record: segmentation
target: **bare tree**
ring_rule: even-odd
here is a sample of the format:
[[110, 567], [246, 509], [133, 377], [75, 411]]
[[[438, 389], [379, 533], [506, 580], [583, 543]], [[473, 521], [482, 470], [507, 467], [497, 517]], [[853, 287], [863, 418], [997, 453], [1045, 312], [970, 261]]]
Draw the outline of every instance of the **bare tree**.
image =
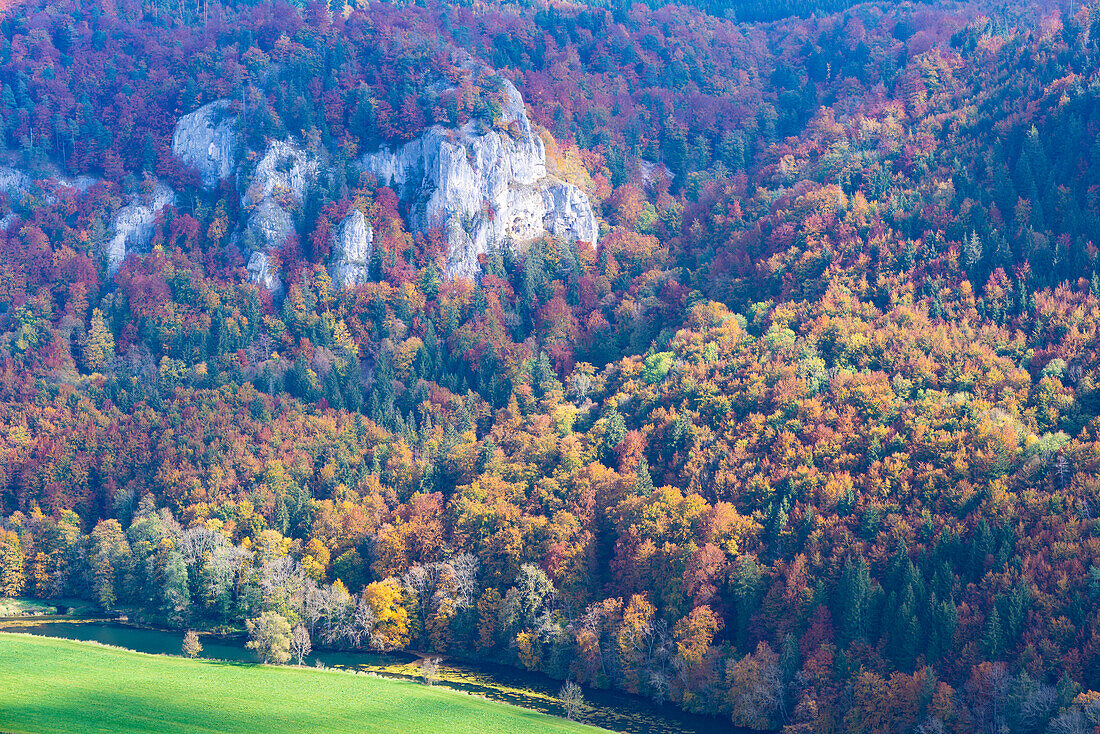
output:
[[239, 594], [243, 580], [244, 570], [252, 560], [253, 553], [235, 544], [217, 545], [203, 558], [201, 575], [204, 595], [212, 599], [232, 591]]
[[341, 643], [357, 646], [357, 642], [354, 621], [355, 602], [352, 596], [341, 586], [334, 584], [323, 590], [324, 598], [321, 613], [324, 620], [322, 635], [325, 644], [330, 645]]
[[467, 553], [455, 557], [450, 563], [454, 573], [455, 598], [461, 608], [468, 608], [473, 604], [477, 593], [477, 577], [480, 563], [475, 555]]
[[934, 716], [929, 716], [922, 724], [917, 727], [916, 734], [946, 734], [946, 730], [942, 721], [938, 718]]
[[182, 532], [178, 540], [177, 546], [188, 566], [193, 566], [199, 563], [216, 548], [225, 546], [229, 543], [225, 536], [204, 526], [195, 526]]
[[354, 627], [357, 637], [356, 646], [360, 646], [363, 639], [374, 640], [374, 632], [377, 620], [376, 614], [366, 599], [361, 597], [359, 600], [355, 610], [354, 621]]
[[649, 679], [651, 694], [654, 700], [658, 703], [662, 703], [668, 698], [670, 691], [670, 686], [667, 674], [664, 669], [659, 669], [651, 672]]
[[438, 570], [435, 563], [426, 566], [420, 565], [412, 565], [400, 579], [407, 595], [416, 601], [415, 609], [422, 629], [428, 616], [431, 612], [430, 601], [435, 592], [438, 581]]
[[301, 609], [305, 594], [305, 588], [309, 578], [302, 568], [299, 562], [290, 556], [283, 556], [264, 562], [261, 570], [260, 585], [266, 597], [283, 601], [289, 606], [297, 610]]
[[1022, 728], [1026, 731], [1041, 731], [1059, 710], [1058, 694], [1056, 689], [1048, 685], [1040, 685], [1026, 692], [1020, 699], [1018, 705], [1018, 717]]
[[303, 665], [304, 658], [308, 656], [312, 650], [312, 645], [309, 632], [303, 625], [299, 624], [293, 630], [290, 641], [290, 653], [296, 659], [299, 666]]
[[420, 629], [425, 628], [431, 615], [445, 603], [450, 601], [456, 608], [468, 608], [472, 605], [476, 592], [476, 579], [479, 562], [472, 554], [463, 554], [448, 562], [436, 562], [424, 565], [414, 565], [400, 578], [407, 594], [417, 601], [415, 607]]
[[970, 706], [975, 722], [980, 729], [992, 732], [999, 732], [1004, 724], [1005, 710], [1012, 682], [1012, 677], [1004, 662], [995, 662], [988, 666], [982, 666], [978, 677], [973, 684], [968, 684], [967, 689], [970, 700]]
[[648, 621], [637, 627], [626, 628], [621, 638], [623, 661], [636, 668], [649, 682], [651, 696], [659, 703], [667, 699], [670, 689], [671, 663], [675, 646], [666, 621], [662, 619]]
[[582, 691], [579, 685], [571, 681], [566, 681], [560, 690], [558, 697], [565, 709], [566, 717], [570, 720], [576, 721], [586, 705]]
[[435, 684], [438, 680], [439, 672], [439, 664], [442, 658], [436, 657], [430, 657], [422, 660], [421, 665], [421, 674], [426, 685], [431, 686]]
[[311, 584], [307, 588], [304, 595], [303, 604], [303, 619], [308, 623], [310, 633], [316, 633], [318, 624], [325, 618], [325, 609], [327, 601], [327, 590], [323, 587]]
[[1069, 472], [1069, 463], [1063, 451], [1059, 448], [1054, 464], [1060, 478], [1061, 488], [1063, 492], [1066, 490], [1066, 479]]
[[1064, 712], [1052, 721], [1050, 723], [1046, 731], [1050, 734], [1088, 734], [1091, 728], [1087, 726], [1085, 719], [1081, 711], [1076, 709], [1072, 709]]

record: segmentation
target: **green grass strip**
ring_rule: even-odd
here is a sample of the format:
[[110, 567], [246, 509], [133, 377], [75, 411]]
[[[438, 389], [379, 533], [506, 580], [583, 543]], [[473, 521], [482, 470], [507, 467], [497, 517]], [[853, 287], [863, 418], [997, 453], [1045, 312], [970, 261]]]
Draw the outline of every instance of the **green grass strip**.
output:
[[600, 732], [604, 730], [448, 690], [407, 682], [331, 670], [227, 663], [146, 654], [89, 643], [0, 632], [0, 731], [16, 734], [48, 732], [108, 732], [118, 734], [197, 732], [282, 734], [306, 732], [390, 734], [516, 734]]

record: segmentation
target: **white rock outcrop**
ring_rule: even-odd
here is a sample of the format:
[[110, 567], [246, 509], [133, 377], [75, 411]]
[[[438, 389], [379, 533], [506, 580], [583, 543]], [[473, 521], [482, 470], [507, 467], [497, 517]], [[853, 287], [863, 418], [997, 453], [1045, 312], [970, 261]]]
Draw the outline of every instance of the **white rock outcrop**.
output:
[[173, 133], [172, 150], [176, 157], [197, 169], [201, 176], [204, 188], [210, 189], [231, 175], [236, 167], [239, 142], [237, 131], [238, 117], [232, 113], [232, 104], [227, 100], [219, 100], [210, 103], [180, 118]]
[[303, 199], [307, 186], [317, 177], [318, 165], [313, 155], [297, 146], [292, 140], [270, 142], [264, 155], [254, 169], [247, 194], [259, 199], [284, 194], [299, 202]]
[[586, 194], [576, 186], [552, 179], [540, 188], [547, 213], [543, 220], [546, 228], [553, 236], [568, 240], [577, 240], [597, 244], [599, 229], [591, 204]]
[[51, 205], [57, 201], [56, 192], [63, 188], [70, 188], [83, 192], [96, 183], [97, 179], [87, 176], [80, 176], [74, 179], [67, 178], [48, 171], [32, 175], [21, 169], [5, 165], [0, 165], [0, 193], [6, 194], [14, 205], [19, 203], [29, 194], [38, 194], [45, 203]]
[[[110, 274], [116, 273], [129, 251], [147, 249], [157, 216], [164, 207], [175, 202], [175, 191], [158, 181], [150, 195], [131, 195], [126, 204], [117, 210], [109, 223], [106, 238], [100, 244], [101, 250], [106, 257]], [[15, 203], [22, 202], [27, 195], [34, 195], [47, 205], [55, 204], [62, 189], [69, 188], [82, 193], [100, 181], [90, 176], [65, 177], [52, 170], [41, 171], [33, 175], [12, 166], [0, 165], [0, 193], [4, 193]], [[20, 218], [13, 212], [0, 219], [0, 230], [6, 230]]]
[[33, 185], [33, 181], [30, 176], [23, 171], [9, 166], [0, 166], [0, 192], [7, 194], [9, 198], [17, 202], [22, 199], [23, 196], [27, 194]]
[[280, 274], [268, 254], [262, 251], [253, 251], [246, 266], [251, 281], [261, 284], [269, 291], [278, 294], [283, 291], [283, 284]]
[[[24, 172], [9, 166], [0, 166], [0, 192], [7, 195], [12, 204], [20, 203], [33, 185], [31, 178]], [[18, 218], [14, 212], [10, 212], [0, 219], [0, 229], [7, 230]]]
[[269, 145], [263, 157], [256, 165], [244, 189], [242, 208], [249, 213], [247, 228], [252, 234], [257, 249], [279, 248], [284, 244], [286, 237], [294, 232], [294, 220], [290, 210], [302, 203], [308, 185], [317, 177], [318, 163], [313, 156], [289, 141], [273, 141]]
[[265, 198], [253, 210], [248, 218], [247, 231], [251, 234], [250, 243], [254, 245], [253, 249], [276, 249], [284, 243], [286, 239], [294, 230], [294, 222], [289, 210], [269, 198]]
[[262, 283], [276, 294], [282, 291], [281, 277], [265, 251], [280, 249], [295, 228], [292, 211], [303, 202], [308, 185], [316, 179], [318, 172], [318, 162], [315, 156], [301, 149], [293, 141], [272, 141], [264, 155], [256, 165], [247, 181], [242, 198], [242, 210], [249, 212], [245, 232], [245, 241], [253, 252], [247, 267], [253, 280]]
[[472, 121], [457, 130], [436, 126], [396, 150], [386, 148], [362, 156], [359, 163], [385, 185], [392, 185], [409, 207], [410, 226], [421, 231], [437, 225], [445, 227], [450, 247], [448, 270], [451, 275], [471, 276], [479, 270], [477, 255], [486, 252], [490, 243], [529, 240], [547, 233], [597, 244], [598, 224], [589, 199], [579, 188], [548, 175], [544, 143], [531, 126], [520, 92], [504, 79], [501, 125], [487, 130], [482, 123]]
[[335, 230], [332, 240], [332, 258], [330, 266], [330, 274], [335, 285], [339, 288], [353, 287], [369, 280], [369, 266], [373, 249], [373, 229], [362, 212], [354, 208]]
[[142, 250], [148, 247], [157, 217], [163, 208], [175, 203], [175, 193], [171, 188], [157, 181], [154, 191], [147, 197], [140, 195], [133, 196], [128, 203], [119, 209], [110, 223], [109, 238], [104, 246], [110, 274], [115, 274], [130, 250]]

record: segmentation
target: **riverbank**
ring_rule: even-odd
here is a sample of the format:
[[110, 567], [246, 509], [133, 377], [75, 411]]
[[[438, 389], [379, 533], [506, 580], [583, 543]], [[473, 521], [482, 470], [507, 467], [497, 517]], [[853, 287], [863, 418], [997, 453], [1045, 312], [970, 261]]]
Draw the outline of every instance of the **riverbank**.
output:
[[34, 599], [20, 598], [6, 598], [0, 597], [0, 619], [12, 619], [26, 617], [81, 617], [94, 616], [98, 613], [94, 606], [86, 601], [78, 599], [64, 599], [48, 602]]
[[442, 688], [363, 674], [320, 669], [208, 661], [142, 653], [85, 642], [0, 632], [0, 729], [17, 734], [60, 731], [105, 732], [132, 734], [213, 731], [231, 733], [255, 732], [260, 721], [266, 734], [312, 731], [385, 734], [483, 734], [488, 731], [504, 734], [528, 734], [533, 731], [566, 734], [597, 734], [603, 730]]

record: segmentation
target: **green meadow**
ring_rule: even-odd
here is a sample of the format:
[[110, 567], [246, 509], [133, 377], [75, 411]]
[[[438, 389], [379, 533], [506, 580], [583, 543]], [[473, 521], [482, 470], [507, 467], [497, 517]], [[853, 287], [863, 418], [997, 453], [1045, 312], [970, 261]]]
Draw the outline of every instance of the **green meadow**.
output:
[[389, 734], [516, 734], [600, 732], [604, 730], [423, 684], [329, 670], [229, 663], [150, 655], [88, 643], [0, 632], [0, 731], [16, 734], [47, 732], [108, 732], [122, 734], [188, 732], [257, 732], [271, 734], [311, 732]]

